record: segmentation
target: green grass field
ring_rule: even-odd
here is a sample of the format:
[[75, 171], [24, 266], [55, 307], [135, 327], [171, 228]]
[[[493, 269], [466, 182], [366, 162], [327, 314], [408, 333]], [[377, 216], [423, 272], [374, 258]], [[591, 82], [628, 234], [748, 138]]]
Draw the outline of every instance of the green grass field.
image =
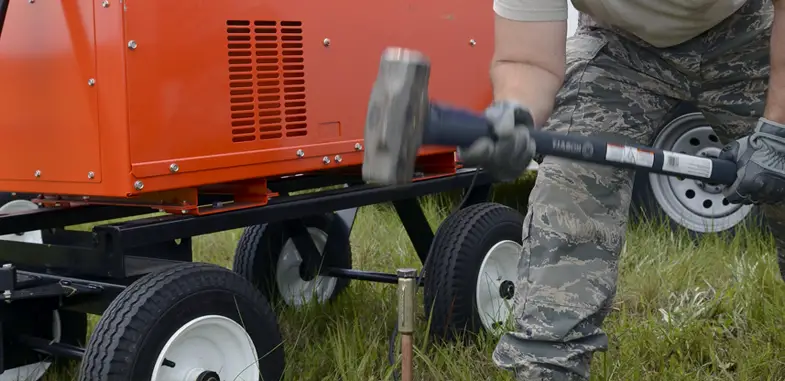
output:
[[[654, 224], [631, 227], [626, 250], [620, 266], [619, 288], [614, 310], [606, 324], [612, 343], [609, 352], [595, 355], [592, 380], [785, 380], [785, 284], [779, 279], [772, 241], [756, 232], [746, 232], [728, 242], [721, 237], [709, 237], [694, 245], [685, 235], [675, 234]], [[327, 306], [314, 306], [298, 311], [277, 307], [287, 355], [287, 380], [389, 380], [391, 371], [387, 358], [389, 337], [396, 320], [395, 286], [355, 281], [335, 303]], [[496, 340], [492, 337], [480, 337], [474, 345], [436, 345], [425, 340], [426, 319], [421, 305], [419, 315], [420, 328], [416, 333], [415, 366], [416, 380], [511, 380], [510, 375], [495, 368], [490, 359]], [[420, 265], [403, 228], [390, 209], [376, 206], [361, 208], [351, 237], [355, 268], [390, 272], [399, 267]], [[230, 266], [234, 248], [242, 231], [236, 230], [197, 238], [194, 249], [198, 260]], [[431, 225], [436, 226], [447, 211], [438, 208], [433, 201], [424, 204]], [[71, 380], [77, 375], [75, 370], [47, 376], [47, 380]]]

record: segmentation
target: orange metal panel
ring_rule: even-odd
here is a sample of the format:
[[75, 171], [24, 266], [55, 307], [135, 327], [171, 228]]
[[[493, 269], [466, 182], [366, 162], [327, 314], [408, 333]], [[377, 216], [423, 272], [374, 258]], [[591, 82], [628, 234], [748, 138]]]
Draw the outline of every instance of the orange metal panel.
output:
[[[0, 44], [0, 138], [15, 143], [0, 152], [0, 190], [94, 196], [123, 197], [138, 192], [133, 182], [143, 180], [145, 192], [177, 189], [356, 165], [362, 162], [362, 136], [367, 100], [382, 50], [391, 44], [422, 50], [432, 58], [431, 96], [455, 105], [481, 109], [492, 98], [487, 73], [492, 47], [492, 10], [485, 2], [422, 1], [410, 0], [369, 4], [354, 0], [337, 0], [333, 2], [236, 0], [228, 1], [154, 1], [112, 2], [105, 8], [100, 0], [12, 2]], [[441, 154], [422, 162], [424, 167], [447, 173], [452, 170]], [[422, 155], [452, 151], [430, 148], [421, 150]]]
[[433, 95], [456, 104], [477, 108], [485, 105], [489, 98], [487, 71], [491, 50], [492, 11], [484, 4], [467, 6], [445, 1], [424, 2], [402, 1], [375, 4], [371, 13], [358, 1], [341, 0], [327, 3], [294, 0], [285, 2], [139, 2], [129, 4], [126, 14], [127, 38], [136, 42], [136, 48], [128, 54], [129, 103], [131, 127], [131, 157], [134, 176], [141, 177], [167, 175], [171, 163], [176, 163], [181, 173], [270, 162], [276, 162], [276, 172], [289, 173], [315, 169], [297, 157], [298, 150], [307, 158], [351, 153], [361, 140], [367, 100], [381, 51], [388, 45], [400, 45], [423, 50], [433, 58]]
[[3, 147], [0, 151], [0, 179], [27, 182], [42, 181], [53, 182], [81, 182], [100, 181], [100, 164], [97, 90], [88, 82], [96, 77], [95, 39], [92, 0], [75, 0], [71, 1], [11, 2], [0, 42], [0, 129]]

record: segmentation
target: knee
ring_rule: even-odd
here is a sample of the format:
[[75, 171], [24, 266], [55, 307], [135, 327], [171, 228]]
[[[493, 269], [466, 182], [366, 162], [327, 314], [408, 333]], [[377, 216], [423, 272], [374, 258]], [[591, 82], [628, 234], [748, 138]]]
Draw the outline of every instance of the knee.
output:
[[546, 158], [540, 166], [536, 182], [529, 198], [529, 208], [525, 225], [524, 238], [529, 237], [532, 245], [567, 250], [567, 246], [579, 246], [592, 243], [614, 253], [619, 253], [623, 244], [631, 198], [632, 184], [632, 172], [603, 166], [572, 162], [557, 158]]

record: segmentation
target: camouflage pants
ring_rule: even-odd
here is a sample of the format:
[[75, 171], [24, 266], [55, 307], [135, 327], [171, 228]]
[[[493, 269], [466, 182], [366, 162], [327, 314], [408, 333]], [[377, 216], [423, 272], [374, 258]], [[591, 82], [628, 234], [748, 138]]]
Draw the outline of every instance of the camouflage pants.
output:
[[[519, 380], [536, 381], [587, 380], [593, 352], [607, 350], [608, 339], [601, 327], [615, 297], [618, 258], [624, 242], [634, 171], [574, 162], [548, 156], [541, 164], [523, 227], [523, 254], [519, 267], [518, 292], [514, 299], [515, 332], [504, 334], [492, 356], [499, 367], [514, 370]], [[672, 109], [683, 101], [691, 102], [700, 108], [724, 143], [748, 134], [763, 111], [769, 71], [769, 43], [773, 12], [771, 0], [750, 0], [740, 10], [717, 26], [694, 39], [674, 47], [659, 49], [623, 32], [602, 27], [583, 14], [577, 33], [567, 41], [567, 78], [558, 95], [555, 111], [545, 128], [569, 134], [593, 135], [620, 142], [650, 144]], [[785, 227], [785, 213], [780, 210], [766, 211], [771, 223]], [[778, 246], [785, 249], [785, 228], [779, 228]]]

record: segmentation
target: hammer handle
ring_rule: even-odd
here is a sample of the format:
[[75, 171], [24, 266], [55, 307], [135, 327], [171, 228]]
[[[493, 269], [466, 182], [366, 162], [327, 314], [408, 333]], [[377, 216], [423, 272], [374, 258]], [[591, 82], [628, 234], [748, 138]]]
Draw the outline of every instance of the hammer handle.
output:
[[[623, 168], [628, 168], [666, 175], [699, 180], [719, 184], [730, 185], [736, 180], [736, 164], [730, 161], [682, 154], [646, 146], [612, 143], [597, 138], [579, 135], [568, 135], [534, 129], [530, 129], [530, 136], [535, 140], [537, 153], [548, 156], [553, 156]], [[473, 142], [482, 137], [496, 138], [491, 125], [484, 116], [468, 111], [435, 104], [431, 104], [430, 116], [424, 131], [423, 144], [428, 145], [456, 146], [464, 148], [469, 147]]]
[[427, 145], [455, 146], [466, 148], [482, 137], [489, 137], [494, 140], [497, 138], [492, 127], [484, 117], [470, 111], [439, 105], [431, 103], [428, 118], [423, 133], [423, 139], [422, 144]]
[[579, 135], [565, 135], [546, 131], [530, 129], [530, 135], [535, 141], [537, 152], [543, 155], [548, 155], [623, 168], [628, 168], [661, 174], [699, 180], [717, 184], [730, 185], [736, 180], [736, 164], [730, 161], [677, 153], [646, 146], [611, 143], [595, 138]]
[[2, 34], [2, 32], [7, 13], [7, 11], [9, 6], [10, 0], [0, 0], [0, 34]]

